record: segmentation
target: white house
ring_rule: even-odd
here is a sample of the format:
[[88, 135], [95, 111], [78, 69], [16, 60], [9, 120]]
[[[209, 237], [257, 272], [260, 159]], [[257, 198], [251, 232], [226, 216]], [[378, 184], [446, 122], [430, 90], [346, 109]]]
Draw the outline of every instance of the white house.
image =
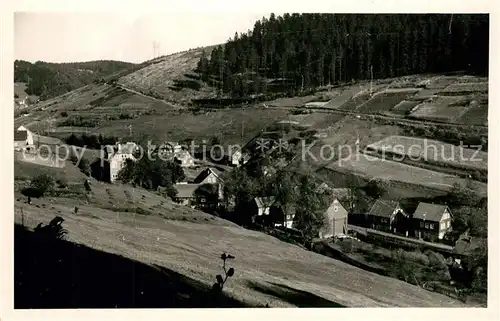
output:
[[[128, 159], [135, 161], [136, 159], [133, 154], [138, 148], [136, 144], [132, 142], [127, 142], [126, 144], [122, 144], [118, 143], [114, 146], [106, 146], [108, 151], [108, 155], [107, 160], [109, 162], [110, 176], [110, 181], [115, 182], [118, 178], [118, 174], [120, 170], [124, 168]], [[108, 149], [112, 149], [111, 151]]]
[[23, 126], [21, 126], [14, 131], [14, 149], [17, 150], [22, 150], [33, 146], [34, 144], [33, 133]]
[[180, 166], [185, 168], [190, 167], [195, 167], [194, 159], [191, 155], [187, 150], [183, 149], [181, 145], [175, 142], [166, 142], [160, 146], [158, 152], [161, 159], [166, 160], [177, 160], [180, 164]]
[[235, 150], [237, 151], [233, 151], [230, 156], [230, 162], [232, 166], [239, 166], [243, 164], [245, 164], [249, 161], [250, 157], [248, 154], [241, 154], [243, 153], [239, 150]]

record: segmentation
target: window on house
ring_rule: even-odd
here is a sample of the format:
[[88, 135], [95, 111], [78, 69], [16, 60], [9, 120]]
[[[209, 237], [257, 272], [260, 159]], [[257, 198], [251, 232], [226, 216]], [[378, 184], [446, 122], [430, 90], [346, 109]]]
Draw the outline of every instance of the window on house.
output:
[[451, 226], [451, 222], [450, 221], [446, 221], [446, 228], [449, 228]]
[[440, 229], [442, 230], [446, 228], [447, 226], [447, 222], [441, 222], [440, 225]]
[[434, 224], [432, 223], [430, 223], [429, 226], [430, 229], [434, 229]]
[[425, 227], [427, 230], [430, 226], [430, 224], [429, 223], [425, 223]]
[[338, 207], [336, 204], [334, 207], [334, 211], [338, 211]]
[[424, 228], [424, 223], [422, 220], [420, 223], [420, 228]]

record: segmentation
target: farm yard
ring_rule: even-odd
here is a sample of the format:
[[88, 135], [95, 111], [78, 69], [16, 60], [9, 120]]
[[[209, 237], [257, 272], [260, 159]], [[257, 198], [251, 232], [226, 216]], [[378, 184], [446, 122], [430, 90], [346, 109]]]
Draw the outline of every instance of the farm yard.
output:
[[[363, 177], [379, 179], [390, 181], [396, 181], [411, 184], [419, 185], [449, 192], [455, 183], [463, 184], [465, 180], [458, 177], [404, 164], [399, 162], [386, 160], [373, 156], [366, 155], [358, 153], [346, 158], [331, 162], [326, 168], [343, 172], [348, 171]], [[487, 189], [487, 184], [476, 182], [476, 192], [481, 195], [486, 195]]]
[[488, 167], [488, 154], [485, 152], [444, 143], [440, 141], [402, 136], [391, 136], [369, 145], [366, 147], [381, 153], [386, 152], [394, 154], [406, 156], [413, 160], [417, 160], [432, 163], [462, 168], [487, 171]]

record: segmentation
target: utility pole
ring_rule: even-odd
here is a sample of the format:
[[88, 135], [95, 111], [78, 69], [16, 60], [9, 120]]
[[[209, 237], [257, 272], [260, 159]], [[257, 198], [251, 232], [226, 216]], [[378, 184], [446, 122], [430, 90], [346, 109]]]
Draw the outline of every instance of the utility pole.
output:
[[370, 65], [370, 98], [372, 95], [373, 89], [372, 85], [373, 81], [373, 67], [374, 66]]

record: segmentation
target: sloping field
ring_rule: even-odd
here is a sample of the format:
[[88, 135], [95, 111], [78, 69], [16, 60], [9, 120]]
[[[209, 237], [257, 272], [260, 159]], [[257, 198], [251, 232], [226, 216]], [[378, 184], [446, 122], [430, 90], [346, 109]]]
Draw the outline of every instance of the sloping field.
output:
[[264, 128], [280, 120], [286, 119], [288, 110], [267, 108], [268, 109], [250, 108], [243, 109], [228, 109], [196, 114], [186, 111], [172, 112], [164, 115], [154, 116], [142, 116], [138, 118], [130, 120], [119, 120], [104, 124], [99, 129], [103, 134], [114, 135], [120, 137], [129, 136], [129, 125], [131, 125], [134, 135], [146, 134], [163, 141], [168, 140], [181, 141], [190, 138], [196, 140], [196, 144], [201, 144], [203, 139], [209, 142], [212, 137], [218, 137], [222, 144], [244, 143], [257, 134]]
[[359, 107], [358, 112], [363, 113], [379, 113], [391, 110], [393, 107], [402, 101], [415, 94], [419, 90], [401, 90], [403, 91], [391, 92], [380, 92], [374, 95], [371, 99], [361, 106]]
[[51, 176], [55, 179], [63, 179], [69, 182], [67, 183], [77, 182], [82, 183], [85, 181], [86, 177], [81, 171], [72, 164], [66, 162], [63, 167], [59, 167], [41, 166], [38, 164], [30, 162], [25, 162], [18, 160], [15, 157], [14, 162], [14, 176], [16, 180], [28, 180], [40, 174], [47, 174]]
[[[394, 161], [386, 160], [373, 156], [357, 153], [347, 158], [341, 159], [330, 163], [327, 167], [333, 170], [344, 171], [349, 171], [365, 177], [381, 179], [389, 181], [397, 181], [410, 184], [415, 184], [445, 191], [450, 191], [454, 183], [458, 183], [462, 184], [466, 181], [457, 177], [408, 165]], [[487, 191], [487, 184], [477, 182], [475, 187], [478, 194], [482, 195], [486, 195]]]
[[314, 101], [317, 97], [314, 95], [307, 95], [309, 96], [287, 98], [289, 97], [284, 98], [280, 98], [267, 102], [265, 102], [265, 104], [271, 107], [302, 107], [307, 103]]
[[476, 93], [478, 92], [483, 93], [487, 93], [488, 91], [488, 82], [469, 82], [465, 83], [455, 83], [448, 86], [441, 92], [449, 94], [452, 93]]
[[363, 86], [353, 86], [344, 90], [337, 96], [331, 100], [326, 104], [322, 107], [336, 109], [346, 103], [355, 96], [356, 96], [362, 93], [368, 89]]
[[404, 155], [409, 157], [413, 160], [425, 161], [431, 163], [446, 164], [462, 168], [467, 168], [484, 170], [488, 170], [488, 153], [453, 145], [434, 140], [401, 136], [391, 136], [372, 144], [368, 145], [368, 147], [380, 152], [384, 151], [400, 155]]
[[214, 89], [208, 87], [204, 85], [198, 90], [185, 87], [179, 88], [176, 83], [180, 80], [187, 80], [196, 82], [196, 79], [190, 79], [187, 75], [191, 74], [196, 67], [203, 50], [204, 50], [209, 57], [212, 49], [216, 46], [200, 48], [178, 53], [172, 54], [158, 59], [151, 64], [119, 79], [118, 83], [126, 87], [148, 95], [158, 96], [170, 102], [182, 105], [187, 103], [192, 99], [207, 98], [214, 93]]
[[410, 100], [403, 100], [394, 106], [390, 111], [393, 114], [404, 116], [408, 115], [413, 108], [419, 104], [419, 102], [418, 101]]
[[426, 84], [426, 88], [429, 89], [443, 89], [452, 84], [457, 82], [460, 77], [458, 76], [440, 76], [433, 78]]
[[459, 117], [469, 109], [468, 104], [461, 105], [462, 102], [468, 98], [464, 96], [439, 96], [439, 97], [431, 99], [419, 105], [416, 109], [411, 112], [410, 116], [414, 118], [420, 119], [435, 120], [439, 121], [452, 122]]
[[335, 109], [343, 110], [341, 111], [346, 111], [355, 112], [357, 107], [365, 103], [371, 99], [369, 92], [362, 92], [356, 96], [349, 99], [344, 103]]
[[[275, 296], [268, 292], [260, 290], [255, 284], [263, 288], [270, 287], [271, 283], [290, 288], [294, 291], [303, 291], [311, 296], [316, 295], [332, 304], [353, 307], [392, 307], [396, 306], [417, 307], [459, 307], [463, 304], [445, 296], [427, 291], [404, 282], [370, 273], [333, 259], [304, 250], [299, 247], [284, 243], [270, 236], [238, 227], [231, 224], [214, 224], [201, 218], [196, 221], [170, 220], [154, 215], [133, 215], [129, 213], [118, 213], [82, 205], [77, 215], [72, 213], [73, 205], [68, 199], [44, 199], [33, 202], [38, 206], [29, 206], [19, 201], [15, 201], [15, 214], [16, 222], [21, 223], [20, 209], [23, 208], [24, 224], [32, 228], [40, 222], [47, 222], [58, 214], [65, 219], [64, 225], [68, 232], [68, 239], [105, 252], [117, 254], [149, 264], [156, 264], [175, 271], [210, 286], [221, 269], [219, 256], [223, 252], [232, 253], [236, 259], [230, 262], [236, 272], [224, 289], [226, 293], [248, 304], [268, 304], [272, 307], [290, 307], [294, 306], [283, 296]], [[122, 281], [133, 282], [133, 277]]]
[[479, 105], [478, 105], [468, 109], [463, 115], [456, 120], [457, 123], [476, 125], [488, 125], [488, 105], [481, 104]]

